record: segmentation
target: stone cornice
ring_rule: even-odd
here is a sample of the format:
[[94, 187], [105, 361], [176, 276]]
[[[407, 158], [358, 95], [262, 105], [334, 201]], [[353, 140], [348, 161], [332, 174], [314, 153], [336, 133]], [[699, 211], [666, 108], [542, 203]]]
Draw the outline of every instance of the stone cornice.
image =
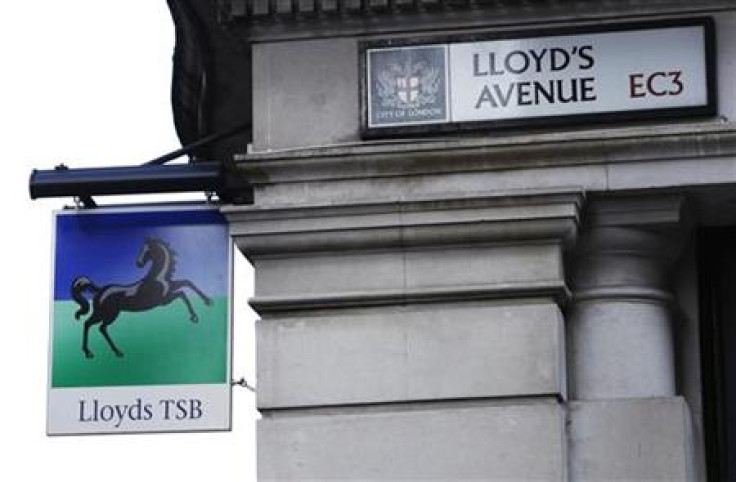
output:
[[312, 252], [464, 245], [476, 243], [491, 243], [553, 241], [568, 245], [572, 244], [576, 235], [583, 194], [571, 188], [565, 192], [537, 193], [527, 192], [503, 193], [482, 196], [469, 194], [462, 198], [438, 198], [431, 200], [413, 200], [387, 199], [383, 202], [353, 203], [335, 206], [227, 206], [222, 209], [231, 225], [231, 233], [239, 247], [248, 257]]
[[667, 0], [654, 2], [643, 0], [594, 1], [586, 0], [531, 0], [519, 1], [489, 0], [220, 0], [220, 13], [235, 30], [250, 41], [279, 41], [343, 36], [402, 34], [411, 32], [458, 28], [488, 28], [537, 26], [541, 23], [549, 24], [573, 21], [617, 21], [623, 17], [638, 18], [667, 15], [701, 15], [735, 8], [731, 0]]
[[473, 137], [407, 140], [390, 142], [369, 142], [353, 145], [345, 145], [249, 154], [239, 156], [237, 166], [254, 185], [264, 184], [411, 175], [435, 174], [547, 167], [715, 157], [736, 155], [736, 124], [712, 121], [614, 129], [586, 130], [491, 137]]
[[552, 299], [559, 304], [564, 305], [571, 296], [570, 292], [564, 282], [558, 280], [535, 283], [511, 283], [486, 286], [461, 286], [450, 288], [426, 288], [400, 291], [342, 293], [332, 296], [288, 296], [278, 297], [256, 296], [249, 301], [250, 306], [261, 315], [314, 309], [360, 308], [400, 304], [419, 303], [463, 302], [512, 298], [517, 299]]

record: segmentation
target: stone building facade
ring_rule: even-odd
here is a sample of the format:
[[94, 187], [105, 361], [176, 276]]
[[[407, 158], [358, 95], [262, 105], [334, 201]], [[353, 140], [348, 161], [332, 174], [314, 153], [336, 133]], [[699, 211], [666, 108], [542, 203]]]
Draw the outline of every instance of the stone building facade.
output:
[[[736, 445], [729, 441], [731, 388], [729, 287], [736, 275], [729, 253], [736, 217], [736, 5], [731, 1], [617, 1], [343, 0], [243, 1], [219, 1], [220, 23], [249, 48], [243, 59], [251, 65], [252, 137], [230, 167], [251, 182], [254, 203], [224, 206], [237, 246], [255, 267], [255, 294], [251, 302], [257, 313], [258, 408], [258, 471], [260, 480], [733, 480]], [[619, 27], [628, 23], [706, 17], [714, 22], [714, 112], [708, 115], [517, 126], [368, 139], [361, 125], [361, 42], [479, 34], [528, 35], [558, 28]]]

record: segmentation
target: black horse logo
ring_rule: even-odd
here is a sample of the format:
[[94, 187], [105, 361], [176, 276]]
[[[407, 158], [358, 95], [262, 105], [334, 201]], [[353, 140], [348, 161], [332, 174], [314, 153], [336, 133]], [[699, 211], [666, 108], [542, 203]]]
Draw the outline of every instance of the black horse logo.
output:
[[135, 312], [147, 311], [162, 305], [167, 305], [177, 299], [182, 300], [188, 309], [191, 321], [196, 323], [199, 319], [183, 288], [188, 288], [195, 292], [209, 306], [212, 301], [196, 286], [190, 280], [172, 280], [176, 265], [175, 260], [175, 253], [165, 241], [155, 238], [146, 238], [135, 264], [141, 269], [150, 263], [150, 268], [144, 277], [135, 283], [128, 285], [119, 285], [111, 284], [100, 288], [85, 276], [76, 277], [71, 286], [72, 297], [81, 306], [75, 314], [76, 320], [90, 311], [90, 301], [84, 296], [86, 292], [92, 292], [92, 315], [84, 322], [82, 348], [86, 358], [92, 358], [93, 354], [88, 347], [88, 331], [93, 325], [100, 324], [99, 330], [115, 354], [119, 357], [124, 356], [112, 340], [108, 332], [108, 326], [114, 322], [122, 311]]

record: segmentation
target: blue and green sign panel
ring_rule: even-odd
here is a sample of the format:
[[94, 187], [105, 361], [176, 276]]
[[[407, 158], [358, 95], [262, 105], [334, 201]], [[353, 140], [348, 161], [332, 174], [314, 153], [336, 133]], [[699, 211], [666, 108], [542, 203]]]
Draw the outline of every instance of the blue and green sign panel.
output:
[[48, 434], [112, 433], [221, 430], [230, 429], [230, 339], [231, 245], [225, 220], [216, 208], [190, 207], [127, 209], [59, 212], [55, 220], [55, 251], [51, 332], [48, 420]]

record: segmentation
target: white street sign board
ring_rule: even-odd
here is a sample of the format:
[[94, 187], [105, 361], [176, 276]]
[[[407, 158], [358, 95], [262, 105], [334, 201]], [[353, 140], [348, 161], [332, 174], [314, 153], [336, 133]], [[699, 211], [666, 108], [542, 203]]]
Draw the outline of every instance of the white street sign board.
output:
[[676, 28], [496, 41], [450, 44], [452, 121], [467, 121], [552, 116], [705, 105], [707, 100], [704, 35], [700, 27]]
[[455, 130], [468, 128], [537, 125], [561, 123], [666, 117], [677, 115], [712, 115], [715, 110], [713, 60], [713, 25], [709, 18], [600, 28], [558, 30], [539, 35], [528, 33], [522, 36], [484, 39], [490, 36], [454, 37], [428, 42], [375, 41], [363, 43], [365, 71], [363, 89], [364, 135], [371, 136]]

